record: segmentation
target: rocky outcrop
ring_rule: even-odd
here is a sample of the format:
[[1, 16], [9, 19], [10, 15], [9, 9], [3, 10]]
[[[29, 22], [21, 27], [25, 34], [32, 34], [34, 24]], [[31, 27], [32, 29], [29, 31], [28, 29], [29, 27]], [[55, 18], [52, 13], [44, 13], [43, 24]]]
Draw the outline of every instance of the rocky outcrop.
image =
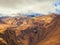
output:
[[[55, 15], [51, 14], [49, 15], [38, 17], [34, 17], [27, 20], [27, 19], [24, 20], [22, 24], [15, 27], [9, 27], [5, 30], [3, 34], [1, 32], [0, 34], [0, 38], [4, 38], [2, 39], [7, 43], [3, 43], [2, 40], [0, 44], [4, 45], [2, 44], [9, 45], [60, 45], [60, 20], [59, 22], [60, 18], [60, 15], [57, 15], [53, 14]], [[16, 19], [15, 18], [15, 20], [16, 20]], [[20, 20], [19, 19], [19, 21], [20, 21]]]

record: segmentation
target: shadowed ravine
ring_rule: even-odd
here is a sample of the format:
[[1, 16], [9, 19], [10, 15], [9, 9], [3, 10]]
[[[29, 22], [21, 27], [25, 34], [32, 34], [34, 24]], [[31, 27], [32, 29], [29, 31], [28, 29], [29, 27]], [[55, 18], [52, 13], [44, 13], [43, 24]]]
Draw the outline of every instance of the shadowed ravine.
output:
[[[22, 26], [17, 26], [17, 27], [9, 27], [4, 31], [4, 33], [0, 33], [0, 38], [2, 38], [5, 42], [1, 41], [1, 39], [0, 39], [0, 45], [60, 45], [60, 16], [59, 15], [49, 15], [49, 16], [43, 16], [42, 18], [41, 17], [33, 18], [33, 19], [29, 19], [29, 20], [27, 20], [26, 22], [23, 21], [23, 23]], [[43, 20], [47, 18], [47, 20]], [[25, 28], [23, 28], [25, 26]], [[45, 18], [43, 19], [43, 18]], [[50, 18], [52, 18], [50, 19]], [[47, 20], [49, 20], [47, 21]], [[27, 23], [26, 23], [27, 22]]]

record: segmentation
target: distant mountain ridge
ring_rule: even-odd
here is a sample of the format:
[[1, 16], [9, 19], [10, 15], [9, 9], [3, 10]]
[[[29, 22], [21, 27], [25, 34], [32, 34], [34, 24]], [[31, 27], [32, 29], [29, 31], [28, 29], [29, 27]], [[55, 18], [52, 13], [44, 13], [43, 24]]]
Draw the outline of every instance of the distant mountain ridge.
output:
[[21, 16], [19, 17], [24, 16], [30, 16], [31, 17], [43, 15], [43, 14], [31, 12], [32, 13], [25, 13], [27, 14], [22, 13], [10, 14], [0, 14], [0, 17], [12, 17]]

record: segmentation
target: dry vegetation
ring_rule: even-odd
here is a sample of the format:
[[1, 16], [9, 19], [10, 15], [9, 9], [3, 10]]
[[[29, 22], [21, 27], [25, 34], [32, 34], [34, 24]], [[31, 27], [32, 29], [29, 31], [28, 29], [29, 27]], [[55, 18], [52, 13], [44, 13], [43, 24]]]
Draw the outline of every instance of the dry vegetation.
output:
[[2, 21], [4, 23], [0, 23], [0, 45], [60, 45], [60, 15], [54, 14], [49, 14], [51, 15], [47, 15], [38, 17], [29, 18], [25, 17], [26, 18], [22, 17], [24, 18], [2, 18], [0, 22]]

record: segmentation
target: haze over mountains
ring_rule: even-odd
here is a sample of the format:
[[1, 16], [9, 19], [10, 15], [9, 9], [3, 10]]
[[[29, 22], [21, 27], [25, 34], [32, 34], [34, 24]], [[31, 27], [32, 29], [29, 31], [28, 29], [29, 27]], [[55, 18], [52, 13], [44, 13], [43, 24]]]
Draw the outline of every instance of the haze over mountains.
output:
[[13, 14], [15, 13], [11, 14], [4, 14], [0, 13], [0, 17], [19, 17], [28, 16], [32, 16], [30, 17], [35, 16], [39, 16], [44, 15], [40, 13], [30, 12], [28, 13], [19, 13]]
[[30, 17], [26, 16], [20, 17], [5, 17], [1, 18], [0, 16], [0, 45], [14, 45], [12, 44], [17, 45], [60, 45], [60, 15], [58, 14], [47, 14], [49, 15], [45, 15]]

